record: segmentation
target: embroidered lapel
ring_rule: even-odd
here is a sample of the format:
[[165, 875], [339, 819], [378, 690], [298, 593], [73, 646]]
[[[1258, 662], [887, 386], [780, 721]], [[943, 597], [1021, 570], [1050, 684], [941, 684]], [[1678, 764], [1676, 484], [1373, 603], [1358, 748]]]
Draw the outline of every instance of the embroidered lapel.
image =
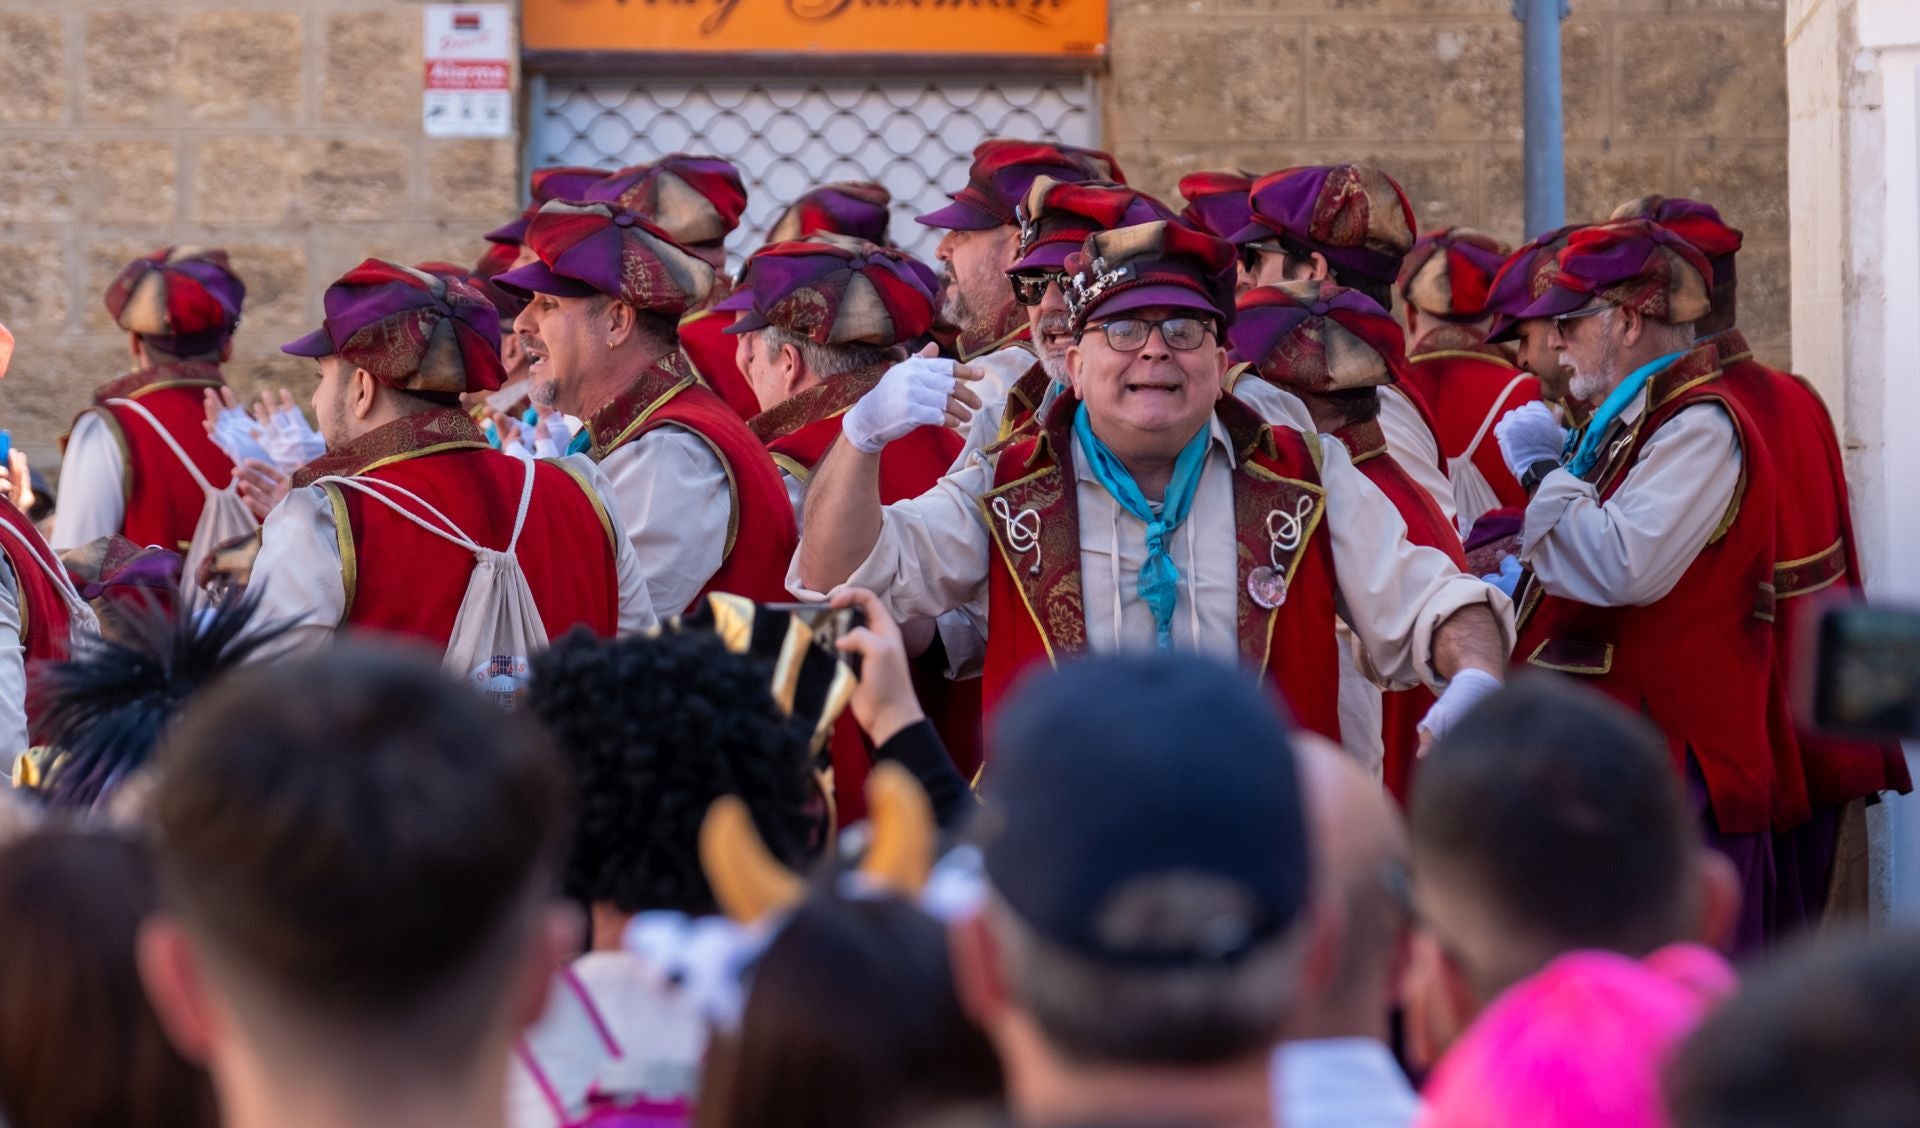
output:
[[600, 461], [634, 435], [652, 414], [673, 397], [698, 382], [690, 363], [679, 350], [666, 355], [614, 398], [593, 413], [586, 422], [586, 429], [591, 439], [588, 451], [593, 461]]
[[986, 492], [980, 502], [992, 538], [1053, 663], [1088, 650], [1076, 484], [1071, 461], [1070, 413], [1060, 413], [1048, 431], [1040, 437], [1021, 477]]
[[748, 426], [763, 443], [771, 443], [817, 422], [843, 414], [875, 387], [890, 366], [884, 363], [836, 375], [769, 408], [748, 421]]
[[336, 449], [330, 449], [295, 472], [291, 484], [298, 489], [328, 475], [349, 477], [361, 475], [392, 463], [454, 449], [490, 449], [490, 445], [469, 416], [457, 408], [437, 408], [406, 416], [377, 428]]
[[1218, 413], [1228, 430], [1236, 456], [1233, 490], [1236, 545], [1236, 626], [1242, 662], [1264, 674], [1268, 667], [1279, 608], [1263, 608], [1252, 599], [1249, 582], [1256, 568], [1270, 568], [1290, 584], [1325, 515], [1325, 491], [1318, 485], [1282, 475], [1262, 463], [1279, 459], [1272, 433], [1252, 411], [1230, 398], [1225, 398]]

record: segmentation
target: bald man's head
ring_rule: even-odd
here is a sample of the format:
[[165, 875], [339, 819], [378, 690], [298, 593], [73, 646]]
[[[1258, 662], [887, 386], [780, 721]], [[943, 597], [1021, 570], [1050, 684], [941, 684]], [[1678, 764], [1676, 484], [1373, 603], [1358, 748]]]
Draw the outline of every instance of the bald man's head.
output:
[[1403, 890], [1408, 848], [1404, 826], [1380, 784], [1338, 746], [1311, 733], [1296, 732], [1293, 743], [1301, 771], [1315, 862], [1327, 886], [1338, 893], [1346, 928], [1340, 958], [1327, 980], [1311, 992], [1289, 1027], [1290, 1039], [1348, 1036], [1385, 1037], [1388, 1012], [1404, 958], [1409, 921]]

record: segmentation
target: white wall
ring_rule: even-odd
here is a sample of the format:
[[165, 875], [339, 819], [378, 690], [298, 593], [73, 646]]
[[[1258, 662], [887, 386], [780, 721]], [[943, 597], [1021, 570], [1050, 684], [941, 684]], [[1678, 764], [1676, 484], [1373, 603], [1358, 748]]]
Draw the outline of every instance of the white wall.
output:
[[[1789, 176], [1792, 223], [1792, 318], [1796, 367], [1820, 385], [1841, 429], [1853, 489], [1855, 522], [1872, 598], [1920, 607], [1920, 335], [1920, 3], [1915, 0], [1789, 0], [1786, 13], [1790, 111]], [[1885, 914], [1920, 920], [1920, 797], [1890, 800], [1872, 813], [1875, 904]], [[1920, 762], [1909, 745], [1909, 761], [1920, 778]]]

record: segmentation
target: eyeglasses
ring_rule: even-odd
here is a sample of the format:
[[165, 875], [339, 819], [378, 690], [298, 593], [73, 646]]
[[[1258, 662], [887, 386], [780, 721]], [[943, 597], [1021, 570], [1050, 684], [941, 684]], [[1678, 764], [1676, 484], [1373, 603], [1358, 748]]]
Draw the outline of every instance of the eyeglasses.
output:
[[1164, 342], [1173, 349], [1184, 351], [1193, 350], [1203, 345], [1212, 330], [1211, 322], [1193, 317], [1174, 317], [1161, 320], [1126, 318], [1112, 320], [1088, 327], [1100, 330], [1104, 335], [1109, 347], [1119, 352], [1136, 352], [1145, 345], [1152, 330], [1158, 326]]
[[1275, 254], [1284, 255], [1288, 252], [1278, 244], [1273, 242], [1258, 241], [1239, 245], [1240, 264], [1250, 273], [1258, 273], [1261, 256], [1265, 254]]
[[1599, 303], [1591, 306], [1552, 318], [1554, 331], [1564, 337], [1570, 322], [1602, 313], [1610, 307], [1607, 303]]
[[1063, 283], [1066, 273], [1062, 270], [1036, 270], [1010, 275], [1016, 302], [1025, 307], [1034, 307], [1041, 303], [1049, 286]]

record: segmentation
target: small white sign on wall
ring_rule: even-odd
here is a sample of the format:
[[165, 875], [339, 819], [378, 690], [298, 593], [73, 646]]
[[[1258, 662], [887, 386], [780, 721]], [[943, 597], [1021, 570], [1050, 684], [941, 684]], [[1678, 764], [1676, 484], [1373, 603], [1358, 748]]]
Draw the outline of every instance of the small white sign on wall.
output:
[[514, 52], [514, 32], [511, 9], [505, 4], [428, 4], [424, 6], [423, 52], [425, 69], [423, 116], [424, 133], [434, 137], [511, 137], [513, 123], [511, 77]]

